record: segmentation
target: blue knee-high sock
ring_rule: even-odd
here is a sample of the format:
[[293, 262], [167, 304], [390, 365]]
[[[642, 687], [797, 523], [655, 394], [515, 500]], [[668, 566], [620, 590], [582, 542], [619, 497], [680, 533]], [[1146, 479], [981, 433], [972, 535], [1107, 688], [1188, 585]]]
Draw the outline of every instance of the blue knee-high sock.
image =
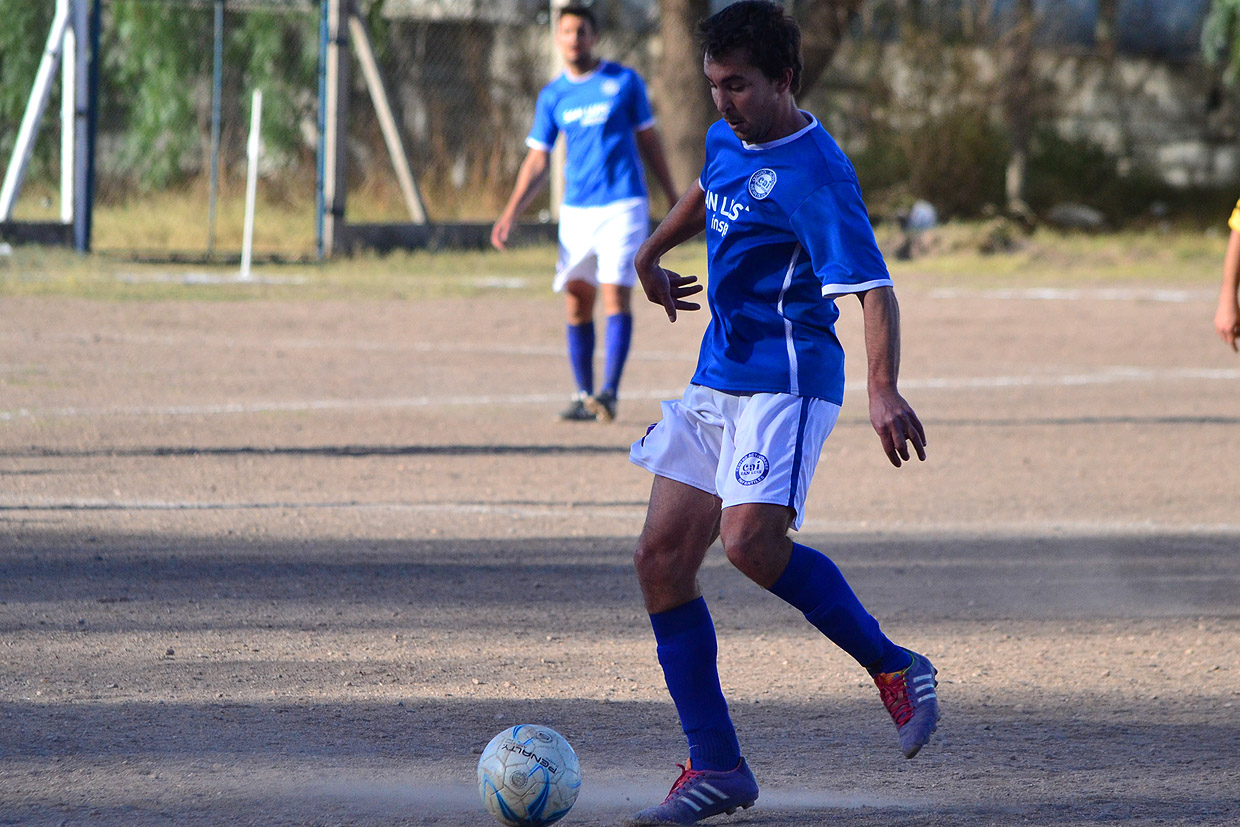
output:
[[733, 770], [741, 759], [737, 738], [720, 685], [717, 667], [717, 643], [714, 626], [704, 599], [700, 597], [672, 610], [649, 615], [657, 643], [657, 655], [663, 669], [667, 686], [674, 702], [689, 744], [692, 768], [702, 770]]
[[814, 549], [794, 543], [791, 558], [787, 567], [770, 591], [804, 613], [806, 619], [872, 673], [897, 671], [909, 665], [910, 657], [907, 652], [891, 642], [881, 630], [877, 621], [865, 610], [838, 568], [829, 558]]
[[631, 313], [619, 313], [608, 317], [605, 337], [606, 343], [605, 378], [602, 389], [613, 394], [617, 393], [622, 373], [629, 350], [632, 336], [633, 320]]
[[573, 371], [578, 390], [588, 395], [593, 393], [594, 386], [593, 377], [593, 363], [595, 343], [595, 330], [593, 321], [577, 325], [567, 324], [567, 339], [569, 360]]

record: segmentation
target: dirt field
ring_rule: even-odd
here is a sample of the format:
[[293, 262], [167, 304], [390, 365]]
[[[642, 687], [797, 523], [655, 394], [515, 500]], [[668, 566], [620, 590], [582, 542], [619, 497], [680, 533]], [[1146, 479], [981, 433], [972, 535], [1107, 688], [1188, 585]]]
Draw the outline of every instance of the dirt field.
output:
[[[351, 302], [105, 302], [0, 298], [0, 824], [488, 825], [472, 781], [478, 751], [500, 727], [523, 721], [551, 724], [575, 744], [586, 782], [566, 825], [610, 825], [664, 795], [685, 752], [629, 564], [650, 481], [627, 461], [627, 447], [688, 380], [704, 318], [667, 325], [658, 309], [643, 305], [617, 423], [569, 426], [552, 420], [568, 389], [558, 302], [492, 291], [481, 299]], [[757, 807], [721, 823], [748, 825], [1240, 824], [1240, 360], [1212, 338], [1213, 286], [1194, 286], [1038, 291], [902, 287], [905, 336], [903, 388], [928, 427], [930, 461], [896, 470], [887, 465], [866, 417], [857, 306], [846, 302], [842, 333], [851, 350], [849, 402], [819, 467], [801, 539], [833, 556], [894, 640], [927, 653], [939, 667], [944, 718], [934, 743], [906, 762], [872, 683], [791, 609], [746, 581], [714, 550], [701, 579], [721, 637], [721, 670], [745, 750], [763, 786]]]

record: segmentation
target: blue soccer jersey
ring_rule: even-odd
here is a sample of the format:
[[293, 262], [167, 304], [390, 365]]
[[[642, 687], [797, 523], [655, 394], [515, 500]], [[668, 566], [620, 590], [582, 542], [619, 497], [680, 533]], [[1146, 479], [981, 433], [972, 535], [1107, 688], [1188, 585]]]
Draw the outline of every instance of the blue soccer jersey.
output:
[[644, 82], [636, 72], [622, 65], [604, 61], [593, 72], [582, 78], [574, 79], [563, 73], [543, 89], [537, 99], [534, 121], [526, 143], [532, 148], [550, 151], [561, 131], [565, 134], [567, 146], [564, 204], [571, 206], [599, 206], [634, 197], [646, 197], [644, 173], [634, 134], [655, 125]]
[[842, 405], [844, 381], [844, 353], [833, 328], [839, 314], [834, 298], [891, 284], [849, 159], [812, 115], [809, 125], [788, 137], [758, 146], [742, 142], [721, 119], [707, 131], [706, 160], [699, 183], [705, 194], [708, 261], [708, 298], [712, 317], [702, 343], [693, 383], [732, 393], [772, 392], [819, 398]]

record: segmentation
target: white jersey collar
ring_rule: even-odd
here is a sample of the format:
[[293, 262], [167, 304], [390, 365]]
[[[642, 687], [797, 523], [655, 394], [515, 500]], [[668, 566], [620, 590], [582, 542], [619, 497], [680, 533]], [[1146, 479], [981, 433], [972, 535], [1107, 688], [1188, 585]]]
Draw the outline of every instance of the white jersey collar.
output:
[[575, 76], [569, 73], [567, 69], [563, 70], [562, 75], [567, 81], [574, 84], [578, 84], [586, 82], [592, 78], [603, 68], [607, 61], [601, 59], [593, 70], [583, 75]]
[[794, 141], [813, 129], [818, 126], [818, 121], [812, 114], [803, 110], [798, 110], [810, 120], [809, 124], [797, 131], [787, 136], [770, 142], [753, 144], [741, 140], [743, 146], [746, 150], [761, 151], [770, 150]]

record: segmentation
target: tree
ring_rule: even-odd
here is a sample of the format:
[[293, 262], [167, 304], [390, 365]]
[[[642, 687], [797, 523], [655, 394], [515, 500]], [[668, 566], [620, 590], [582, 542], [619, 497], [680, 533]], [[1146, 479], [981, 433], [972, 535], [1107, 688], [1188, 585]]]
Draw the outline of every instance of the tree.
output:
[[697, 22], [709, 14], [710, 0], [660, 0], [662, 55], [655, 87], [655, 91], [665, 116], [659, 121], [665, 142], [670, 170], [677, 187], [685, 188], [700, 175], [704, 159], [704, 137], [707, 128], [717, 115], [704, 79], [700, 52], [694, 40], [694, 30]]
[[[0, 17], [5, 23], [0, 28], [0, 173], [8, 163], [29, 98], [50, 29], [55, 8], [53, 4], [13, 0], [0, 0]], [[45, 141], [36, 145], [28, 176], [28, 180], [37, 180], [47, 172], [55, 161], [57, 150], [55, 142]], [[54, 99], [49, 103], [48, 111], [56, 113], [59, 84], [53, 86]]]
[[803, 94], [818, 83], [828, 67], [846, 34], [848, 25], [861, 9], [862, 0], [800, 0], [791, 6], [799, 20], [803, 37], [802, 49], [804, 66], [801, 88]]
[[1240, 0], [1213, 0], [1203, 25], [1201, 40], [1201, 46], [1204, 57], [1211, 64], [1223, 64], [1223, 81], [1230, 86], [1236, 86], [1240, 79]]
[[[663, 50], [655, 86], [655, 94], [665, 115], [660, 121], [672, 174], [679, 187], [698, 178], [704, 161], [704, 136], [709, 125], [717, 118], [702, 71], [701, 56], [693, 35], [697, 22], [710, 13], [710, 0], [660, 0], [660, 21]], [[805, 93], [822, 78], [845, 34], [849, 21], [860, 10], [863, 0], [797, 0], [784, 5], [797, 17], [801, 27], [804, 67], [801, 92]]]
[[1008, 36], [1008, 64], [1004, 73], [1002, 93], [1003, 107], [1010, 134], [1012, 149], [1007, 169], [1005, 191], [1008, 210], [1022, 211], [1025, 204], [1027, 166], [1033, 125], [1034, 89], [1032, 66], [1033, 36], [1035, 24], [1034, 0], [1017, 0], [1017, 20]]

